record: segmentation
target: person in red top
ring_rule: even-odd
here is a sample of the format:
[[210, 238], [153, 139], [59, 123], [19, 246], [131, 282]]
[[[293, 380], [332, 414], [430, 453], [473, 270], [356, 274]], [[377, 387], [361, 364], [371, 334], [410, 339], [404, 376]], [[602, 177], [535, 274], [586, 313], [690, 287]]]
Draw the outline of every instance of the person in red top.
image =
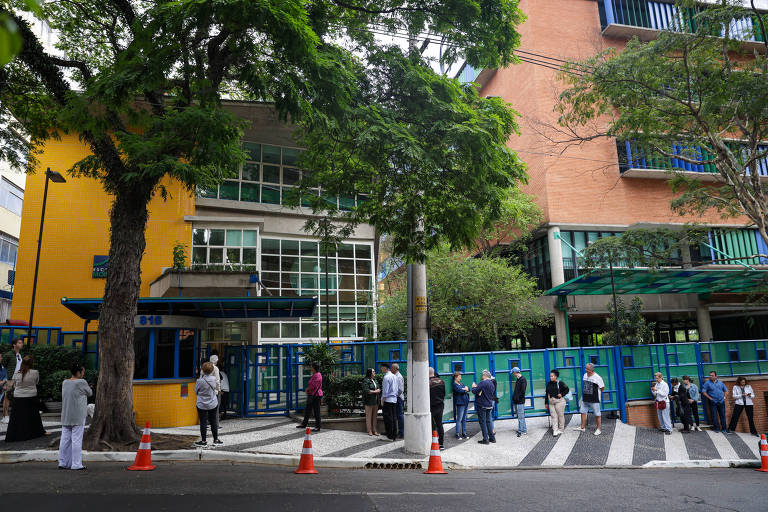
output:
[[305, 390], [307, 398], [303, 422], [296, 428], [306, 428], [308, 424], [311, 411], [314, 411], [315, 423], [315, 427], [312, 431], [319, 432], [321, 427], [320, 412], [321, 399], [323, 395], [322, 388], [322, 375], [319, 371], [319, 364], [315, 362], [311, 364], [312, 375]]

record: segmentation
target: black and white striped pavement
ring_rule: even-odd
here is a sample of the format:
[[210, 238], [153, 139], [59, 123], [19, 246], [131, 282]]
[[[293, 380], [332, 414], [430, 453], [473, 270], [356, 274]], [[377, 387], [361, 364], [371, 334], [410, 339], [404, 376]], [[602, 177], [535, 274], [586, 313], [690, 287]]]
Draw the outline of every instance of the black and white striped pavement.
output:
[[[479, 445], [480, 434], [477, 423], [467, 424], [471, 439], [462, 441], [456, 439], [452, 424], [446, 424], [445, 442], [446, 450], [442, 452], [443, 461], [469, 467], [594, 466], [641, 466], [652, 461], [669, 461], [758, 459], [758, 438], [740, 433], [729, 435], [707, 431], [684, 435], [676, 431], [668, 436], [655, 430], [627, 425], [617, 420], [604, 419], [601, 436], [593, 436], [594, 420], [590, 415], [590, 423], [585, 433], [573, 429], [580, 424], [580, 416], [567, 417], [569, 423], [565, 433], [555, 439], [547, 427], [547, 418], [528, 418], [528, 436], [516, 437], [517, 420], [496, 421], [497, 444]], [[296, 422], [283, 417], [259, 419], [243, 419], [224, 421], [220, 438], [226, 443], [216, 450], [272, 454], [294, 455], [300, 453], [304, 434], [303, 430], [295, 428]], [[364, 433], [325, 429], [311, 435], [315, 457], [343, 457], [377, 459], [395, 459], [410, 458], [402, 450], [403, 442], [372, 437]], [[158, 432], [198, 435], [198, 425], [171, 429], [155, 429]]]

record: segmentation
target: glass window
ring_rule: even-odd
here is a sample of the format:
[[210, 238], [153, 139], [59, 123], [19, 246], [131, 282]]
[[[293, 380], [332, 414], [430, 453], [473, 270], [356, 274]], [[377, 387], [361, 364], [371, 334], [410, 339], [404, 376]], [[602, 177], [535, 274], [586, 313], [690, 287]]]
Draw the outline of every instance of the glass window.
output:
[[254, 248], [243, 248], [242, 251], [242, 263], [246, 265], [257, 265], [257, 250]]
[[239, 200], [239, 182], [235, 181], [231, 181], [227, 180], [222, 183], [219, 188], [219, 198], [222, 199], [235, 200]]
[[300, 171], [295, 168], [283, 168], [283, 184], [290, 185], [294, 185], [299, 182], [300, 176]]
[[354, 260], [338, 259], [339, 272], [345, 274], [354, 274], [355, 270], [355, 264]]
[[213, 264], [222, 263], [224, 262], [223, 249], [219, 248], [210, 248], [209, 251], [209, 263]]
[[299, 338], [299, 323], [289, 323], [285, 322], [281, 324], [281, 338]]
[[371, 259], [371, 246], [367, 245], [355, 244], [355, 257], [359, 259]]
[[153, 378], [174, 378], [175, 347], [176, 329], [158, 329], [155, 344], [155, 356], [154, 361], [155, 365], [155, 369]]
[[149, 363], [150, 329], [134, 329], [134, 379], [147, 379], [149, 375]]
[[270, 239], [262, 239], [262, 254], [280, 254], [280, 240]]
[[297, 272], [299, 269], [299, 258], [291, 256], [282, 256], [281, 261], [281, 270], [284, 272]]
[[260, 278], [262, 283], [268, 288], [272, 288], [279, 289], [280, 287], [280, 273], [268, 272], [262, 272]]
[[242, 230], [226, 230], [226, 246], [231, 247], [238, 247], [242, 245]]
[[313, 258], [301, 257], [301, 272], [319, 272], [319, 267], [318, 260], [317, 258]]
[[226, 255], [227, 259], [226, 263], [231, 264], [241, 264], [240, 257], [240, 248], [226, 248]]
[[204, 229], [200, 229], [198, 228], [193, 230], [193, 245], [207, 245], [207, 231]]
[[310, 275], [302, 274], [301, 279], [301, 286], [302, 290], [318, 290], [318, 277], [315, 275]]
[[281, 148], [278, 146], [266, 145], [262, 145], [262, 162], [266, 163], [270, 163], [279, 165], [281, 162]]
[[318, 242], [313, 242], [301, 241], [301, 254], [304, 256], [318, 256]]
[[338, 256], [342, 258], [355, 258], [354, 250], [354, 246], [350, 244], [343, 244], [342, 242], [339, 246]]
[[301, 323], [301, 338], [315, 338], [319, 336], [319, 327], [317, 323]]
[[187, 378], [194, 377], [194, 341], [195, 335], [194, 330], [186, 329], [179, 329], [179, 366], [178, 378]]
[[208, 245], [213, 246], [223, 246], [225, 239], [225, 230], [221, 229], [213, 229], [209, 231], [209, 238]]
[[207, 263], [206, 258], [207, 249], [204, 247], [193, 247], [192, 254], [192, 264], [203, 264], [203, 265]]
[[369, 260], [356, 260], [356, 272], [359, 274], [371, 274], [371, 264]]
[[262, 203], [269, 204], [280, 204], [280, 186], [262, 185]]
[[283, 148], [282, 153], [282, 161], [283, 165], [287, 165], [294, 166], [298, 163], [298, 155], [299, 154], [297, 149], [289, 148]]
[[340, 323], [341, 333], [341, 337], [352, 337], [356, 336], [356, 324], [352, 323]]
[[261, 202], [260, 192], [261, 190], [260, 185], [252, 183], [242, 183], [241, 188], [241, 201], [256, 202]]
[[242, 179], [246, 181], [260, 181], [260, 165], [253, 162], [247, 162], [243, 168], [242, 175]]
[[280, 332], [280, 323], [261, 323], [261, 338], [279, 338]]
[[261, 160], [261, 144], [250, 142], [243, 142], [243, 148], [247, 155], [248, 159], [257, 161]]
[[267, 183], [280, 184], [280, 167], [276, 166], [268, 165], [263, 165], [263, 182]]
[[291, 240], [282, 240], [281, 245], [282, 255], [294, 255], [299, 256], [299, 241]]
[[265, 271], [280, 271], [280, 260], [279, 256], [270, 256], [262, 255], [261, 268]]
[[258, 244], [258, 232], [254, 230], [243, 230], [243, 247], [256, 247]]

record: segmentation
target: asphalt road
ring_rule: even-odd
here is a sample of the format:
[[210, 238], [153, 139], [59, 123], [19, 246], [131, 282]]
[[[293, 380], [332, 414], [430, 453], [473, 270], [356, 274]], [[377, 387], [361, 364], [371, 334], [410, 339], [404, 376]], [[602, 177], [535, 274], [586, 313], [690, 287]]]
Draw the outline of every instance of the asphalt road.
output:
[[291, 468], [223, 463], [161, 463], [153, 472], [128, 472], [118, 463], [92, 463], [86, 472], [59, 471], [54, 464], [27, 463], [0, 466], [0, 500], [3, 510], [64, 511], [104, 510], [108, 512], [141, 511], [279, 511], [368, 512], [477, 510], [482, 511], [624, 511], [629, 510], [761, 511], [766, 511], [765, 491], [768, 487], [768, 474], [746, 469], [609, 470], [604, 469], [486, 471], [455, 471], [445, 475], [423, 475], [420, 471], [388, 470], [321, 470], [320, 475], [294, 475]]

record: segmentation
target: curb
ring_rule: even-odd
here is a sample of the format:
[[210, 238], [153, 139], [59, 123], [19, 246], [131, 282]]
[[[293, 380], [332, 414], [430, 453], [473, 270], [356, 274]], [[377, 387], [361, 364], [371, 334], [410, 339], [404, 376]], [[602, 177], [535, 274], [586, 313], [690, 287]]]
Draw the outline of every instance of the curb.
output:
[[[751, 459], [712, 459], [714, 460], [651, 461], [641, 466], [586, 466], [582, 465], [568, 466], [470, 466], [444, 461], [443, 466], [447, 469], [459, 471], [464, 470], [504, 471], [515, 470], [610, 469], [673, 469], [696, 468], [760, 468], [760, 461]], [[205, 461], [243, 463], [289, 467], [298, 465], [300, 456], [219, 451], [211, 450], [160, 450], [152, 452], [153, 461], [200, 462]], [[416, 467], [427, 467], [428, 459], [385, 459], [330, 457], [314, 457], [315, 466], [321, 468], [350, 469], [408, 469]], [[50, 450], [34, 450], [32, 451], [10, 451], [0, 452], [0, 464], [7, 464], [29, 462], [58, 462], [58, 451]], [[84, 452], [83, 459], [88, 462], [118, 462], [127, 463], [135, 461], [135, 454], [131, 452]]]
[[[206, 450], [152, 450], [152, 461], [203, 461], [236, 462], [280, 466], [298, 466], [300, 456], [233, 452]], [[314, 457], [315, 467], [345, 469], [385, 468], [389, 469], [410, 467], [416, 465], [425, 467], [427, 459], [391, 459], [381, 460], [362, 458], [324, 457]], [[32, 451], [10, 451], [0, 452], [0, 464], [7, 464], [27, 462], [58, 462], [58, 451], [48, 450], [34, 450]], [[135, 458], [135, 453], [129, 452], [91, 452], [83, 451], [83, 460], [89, 462], [133, 462]]]

